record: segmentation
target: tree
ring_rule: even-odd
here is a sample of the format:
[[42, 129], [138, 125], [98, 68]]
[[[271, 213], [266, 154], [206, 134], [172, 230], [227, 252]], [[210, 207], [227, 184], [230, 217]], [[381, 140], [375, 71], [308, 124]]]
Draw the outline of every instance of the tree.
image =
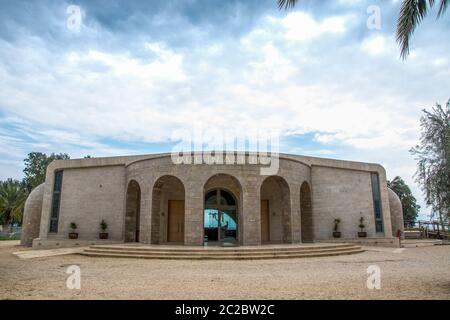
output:
[[295, 6], [298, 0], [278, 0], [278, 5], [280, 9], [284, 9], [283, 8], [287, 9], [291, 8]]
[[405, 222], [415, 222], [417, 218], [420, 208], [415, 197], [413, 195], [408, 185], [404, 181], [401, 177], [397, 176], [391, 181], [387, 182], [389, 188], [393, 190], [399, 197], [402, 204], [403, 214], [403, 218]]
[[57, 160], [65, 160], [70, 159], [69, 155], [64, 153], [56, 154], [52, 153], [49, 157], [44, 153], [37, 152], [33, 152], [28, 154], [28, 158], [24, 159], [25, 164], [25, 168], [23, 171], [25, 175], [24, 181], [28, 192], [42, 183], [45, 182], [45, 176], [47, 167], [52, 161]]
[[[409, 45], [410, 39], [416, 28], [426, 16], [429, 10], [434, 6], [437, 1], [435, 0], [403, 0], [397, 22], [396, 38], [400, 46], [401, 53], [400, 55], [405, 60], [409, 53]], [[294, 7], [299, 0], [278, 0], [278, 5], [280, 9], [288, 9]], [[442, 16], [450, 3], [450, 0], [439, 0], [439, 8], [437, 16], [438, 18]]]
[[[437, 1], [435, 0], [403, 0], [397, 23], [396, 37], [401, 49], [401, 57], [405, 60], [409, 53], [409, 41], [416, 28], [425, 17], [430, 9], [434, 6]], [[439, 0], [439, 8], [437, 18], [441, 17], [450, 3], [450, 0]]]
[[425, 195], [426, 204], [432, 207], [433, 215], [437, 214], [444, 231], [444, 223], [449, 220], [450, 206], [450, 99], [444, 108], [438, 104], [431, 111], [423, 110], [424, 114], [421, 118], [421, 133], [420, 144], [411, 149], [411, 153], [416, 156], [418, 163], [418, 168], [416, 174], [416, 180], [420, 185]]
[[17, 222], [21, 224], [24, 205], [27, 197], [27, 193], [22, 182], [17, 180], [9, 179], [6, 181], [0, 182], [0, 218], [1, 222], [4, 227], [8, 227], [12, 222]]

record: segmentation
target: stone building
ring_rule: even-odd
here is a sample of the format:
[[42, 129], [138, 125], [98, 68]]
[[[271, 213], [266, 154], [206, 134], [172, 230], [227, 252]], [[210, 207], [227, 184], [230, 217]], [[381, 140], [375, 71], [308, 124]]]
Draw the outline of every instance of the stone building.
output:
[[[155, 155], [59, 160], [52, 162], [47, 169], [46, 182], [30, 194], [25, 210], [22, 244], [40, 248], [119, 242], [138, 242], [146, 244], [179, 244], [201, 246], [205, 244], [240, 245], [260, 245], [275, 243], [289, 243], [341, 241], [357, 241], [377, 244], [396, 245], [395, 228], [402, 228], [400, 200], [387, 189], [385, 170], [381, 165], [284, 154], [279, 155], [278, 172], [269, 176], [261, 174], [264, 164], [253, 164], [250, 158], [258, 156], [254, 154], [246, 154], [243, 162], [231, 164], [199, 164], [176, 164], [169, 153]], [[99, 240], [100, 223], [103, 219], [107, 224], [108, 240]], [[71, 222], [77, 223], [78, 240], [68, 240]], [[341, 236], [338, 240], [333, 237], [334, 219], [340, 219], [339, 229]], [[366, 238], [358, 238], [358, 234], [361, 216], [365, 226]]]

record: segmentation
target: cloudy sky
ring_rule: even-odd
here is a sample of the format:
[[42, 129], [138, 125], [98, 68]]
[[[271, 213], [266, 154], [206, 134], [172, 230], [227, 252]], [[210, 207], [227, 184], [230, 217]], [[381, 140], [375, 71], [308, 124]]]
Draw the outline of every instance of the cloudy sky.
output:
[[[437, 22], [431, 14], [414, 34], [411, 56], [405, 61], [400, 60], [394, 36], [395, 24], [401, 1], [385, 0], [304, 0], [293, 10], [277, 10], [276, 0], [256, 0], [72, 1], [22, 1], [2, 0], [0, 4], [0, 179], [22, 178], [23, 160], [30, 151], [69, 153], [73, 157], [136, 154], [170, 151], [177, 142], [177, 132], [202, 125], [204, 131], [236, 129], [246, 132], [273, 130], [281, 134], [280, 148], [282, 152], [380, 163], [386, 167], [389, 179], [399, 175], [412, 185], [414, 193], [422, 200], [419, 189], [413, 183], [415, 163], [408, 150], [418, 142], [421, 110], [449, 100], [450, 70], [448, 32], [450, 28], [448, 14]], [[67, 10], [70, 5], [80, 6], [82, 19], [79, 30], [67, 27], [71, 17]], [[374, 4], [381, 10], [381, 30], [367, 28], [367, 22]]]

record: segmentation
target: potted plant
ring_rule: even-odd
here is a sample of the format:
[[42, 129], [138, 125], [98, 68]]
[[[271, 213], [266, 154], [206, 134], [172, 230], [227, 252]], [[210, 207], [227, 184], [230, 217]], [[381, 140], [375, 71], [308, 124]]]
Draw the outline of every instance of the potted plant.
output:
[[77, 226], [76, 223], [72, 222], [70, 223], [70, 227], [72, 230], [73, 231], [69, 233], [69, 239], [78, 239], [78, 233], [76, 233]]
[[99, 238], [102, 239], [108, 239], [108, 233], [106, 232], [107, 226], [107, 222], [106, 224], [105, 220], [102, 220], [100, 224], [101, 232], [99, 234]]
[[340, 219], [336, 218], [334, 221], [333, 237], [336, 238], [340, 238], [341, 236], [341, 232], [339, 231], [338, 230], [339, 223], [341, 222]]
[[367, 232], [364, 231], [365, 227], [364, 222], [364, 217], [361, 216], [359, 221], [360, 221], [359, 227], [361, 231], [358, 232], [358, 237], [363, 237], [363, 238], [367, 237]]

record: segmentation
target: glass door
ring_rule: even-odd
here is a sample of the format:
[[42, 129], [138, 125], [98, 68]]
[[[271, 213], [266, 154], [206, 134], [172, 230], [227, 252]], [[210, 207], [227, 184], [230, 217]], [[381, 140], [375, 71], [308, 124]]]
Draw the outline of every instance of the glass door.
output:
[[204, 234], [205, 240], [206, 242], [210, 242], [219, 241], [219, 211], [216, 209], [205, 209], [204, 212]]
[[220, 222], [219, 225], [220, 230], [219, 235], [219, 240], [222, 244], [225, 243], [235, 244], [237, 237], [237, 217], [236, 210], [225, 210], [223, 211], [219, 211]]
[[205, 196], [204, 223], [204, 242], [212, 245], [217, 244], [222, 246], [233, 245], [237, 245], [238, 223], [238, 217], [236, 203], [233, 196], [228, 192], [220, 189], [216, 189], [208, 192]]

